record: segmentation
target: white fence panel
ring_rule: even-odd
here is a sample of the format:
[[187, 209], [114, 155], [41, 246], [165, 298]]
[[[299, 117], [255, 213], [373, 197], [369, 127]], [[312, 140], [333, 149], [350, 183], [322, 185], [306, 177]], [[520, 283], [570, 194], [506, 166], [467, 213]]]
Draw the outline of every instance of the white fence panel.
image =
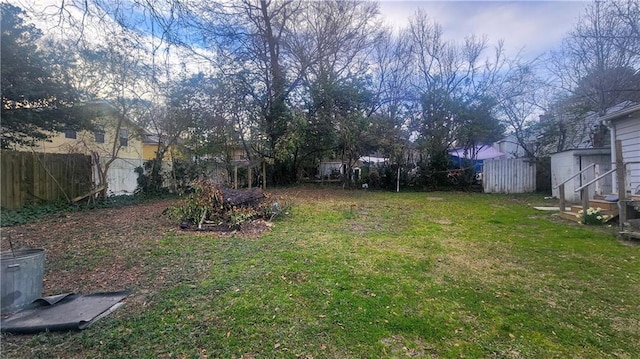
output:
[[[111, 164], [107, 173], [108, 191], [108, 195], [116, 195], [133, 194], [137, 187], [137, 181], [138, 175], [135, 171], [135, 168], [143, 165], [143, 159], [126, 159], [116, 158]], [[94, 180], [97, 184], [97, 175], [94, 171], [94, 177]], [[107, 159], [101, 159], [102, 167]], [[95, 166], [93, 170], [96, 171]]]
[[536, 166], [535, 162], [523, 159], [498, 159], [496, 160], [485, 160], [483, 164], [483, 189], [485, 193], [521, 193], [534, 192], [536, 189]]

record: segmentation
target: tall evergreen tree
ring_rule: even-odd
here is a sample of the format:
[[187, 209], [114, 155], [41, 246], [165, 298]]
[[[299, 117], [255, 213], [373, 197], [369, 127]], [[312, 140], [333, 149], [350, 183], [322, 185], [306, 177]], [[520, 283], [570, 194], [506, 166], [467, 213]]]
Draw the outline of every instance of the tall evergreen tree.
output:
[[26, 22], [24, 10], [4, 2], [1, 6], [1, 48], [0, 52], [2, 101], [0, 135], [2, 149], [34, 145], [36, 141], [47, 139], [53, 131], [68, 129], [78, 130], [86, 126], [82, 118], [75, 113], [73, 106], [76, 96], [74, 89], [55, 76], [50, 59], [38, 46], [38, 42], [42, 37], [42, 32], [33, 25]]

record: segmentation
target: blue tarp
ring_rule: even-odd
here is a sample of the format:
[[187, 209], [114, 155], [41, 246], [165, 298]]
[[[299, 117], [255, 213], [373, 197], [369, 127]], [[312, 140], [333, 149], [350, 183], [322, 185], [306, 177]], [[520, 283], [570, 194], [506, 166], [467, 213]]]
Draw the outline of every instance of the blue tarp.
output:
[[487, 159], [505, 158], [507, 155], [499, 151], [489, 145], [481, 145], [467, 150], [465, 154], [465, 148], [456, 148], [448, 152], [451, 160], [457, 168], [462, 168], [472, 166], [474, 166], [477, 173], [482, 173], [483, 161]]

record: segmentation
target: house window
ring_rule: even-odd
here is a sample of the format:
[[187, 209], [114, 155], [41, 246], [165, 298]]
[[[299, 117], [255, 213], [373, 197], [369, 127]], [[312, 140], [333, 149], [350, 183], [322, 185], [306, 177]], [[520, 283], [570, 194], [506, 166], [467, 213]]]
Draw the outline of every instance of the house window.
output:
[[128, 146], [128, 130], [126, 129], [120, 129], [119, 134], [119, 141], [121, 146]]
[[105, 131], [104, 126], [100, 125], [97, 125], [95, 131], [94, 130], [95, 142], [98, 143], [104, 143], [105, 141]]
[[64, 132], [65, 138], [70, 139], [76, 139], [77, 137], [77, 133], [75, 130], [71, 129], [65, 129]]

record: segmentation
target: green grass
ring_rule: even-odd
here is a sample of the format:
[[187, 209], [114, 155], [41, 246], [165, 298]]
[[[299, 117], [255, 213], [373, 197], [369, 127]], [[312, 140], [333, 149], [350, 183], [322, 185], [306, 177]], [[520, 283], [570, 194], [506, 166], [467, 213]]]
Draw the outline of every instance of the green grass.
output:
[[338, 191], [316, 200], [300, 197], [294, 200], [290, 215], [278, 220], [271, 231], [258, 238], [216, 237], [170, 232], [152, 248], [145, 248], [144, 269], [150, 277], [163, 275], [163, 285], [151, 289], [141, 305], [119, 311], [84, 332], [69, 334], [43, 334], [31, 337], [9, 354], [37, 357], [73, 356], [99, 358], [335, 358], [420, 357], [575, 358], [640, 357], [640, 247], [619, 242], [609, 228], [576, 225], [558, 220], [527, 205], [534, 197], [456, 193], [395, 193]]

